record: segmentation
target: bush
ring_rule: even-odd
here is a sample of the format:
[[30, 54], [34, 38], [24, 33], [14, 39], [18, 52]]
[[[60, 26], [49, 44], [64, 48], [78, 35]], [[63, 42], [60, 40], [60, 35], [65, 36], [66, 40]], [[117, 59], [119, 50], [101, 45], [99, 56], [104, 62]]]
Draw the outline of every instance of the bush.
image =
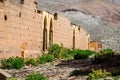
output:
[[68, 54], [70, 50], [67, 48], [63, 47], [62, 43], [61, 45], [55, 44], [53, 45], [49, 48], [49, 54], [53, 55], [56, 59], [62, 59], [70, 57]]
[[55, 58], [60, 58], [59, 53], [60, 55], [61, 46], [57, 45], [59, 44], [53, 44], [55, 45], [51, 45], [51, 47], [49, 49], [49, 54], [53, 55]]
[[7, 59], [2, 59], [1, 62], [2, 67], [1, 65], [1, 67], [5, 69], [21, 69], [24, 65], [24, 59], [19, 57], [14, 57], [16, 58], [13, 57], [11, 57]]
[[100, 51], [101, 56], [102, 55], [106, 55], [113, 56], [115, 52], [111, 49], [109, 47], [108, 49], [104, 49]]
[[30, 65], [37, 66], [39, 63], [37, 59], [29, 58], [27, 59], [26, 59], [25, 63], [26, 65]]
[[41, 74], [39, 73], [34, 73], [33, 71], [33, 73], [25, 77], [25, 80], [49, 80]]
[[53, 45], [49, 48], [49, 54], [53, 55], [56, 59], [72, 59], [74, 56], [74, 59], [83, 59], [87, 58], [92, 55], [95, 54], [96, 54], [96, 52], [88, 50], [81, 50], [77, 49], [75, 50], [71, 50], [67, 48], [63, 47], [62, 43], [61, 45], [55, 44]]
[[40, 65], [41, 64], [45, 64], [45, 63], [54, 61], [54, 57], [52, 55], [48, 54], [44, 54], [38, 58], [39, 60]]
[[69, 53], [70, 55], [74, 57], [77, 53], [79, 53], [80, 50], [78, 49], [74, 49], [76, 50], [71, 50]]
[[112, 76], [116, 76], [120, 75], [120, 70], [116, 70], [112, 71]]
[[112, 80], [119, 80], [119, 77], [118, 76], [114, 76], [113, 75]]
[[98, 54], [95, 55], [93, 63], [99, 63], [109, 61], [114, 55], [114, 53], [112, 49], [105, 49], [101, 50]]
[[75, 50], [74, 55], [75, 53], [74, 58], [74, 59], [79, 60], [79, 59], [83, 59], [90, 58], [88, 57], [94, 54], [96, 54], [96, 52], [88, 50]]
[[92, 73], [89, 73], [88, 76], [88, 80], [97, 80], [101, 78], [106, 78], [106, 77], [111, 75], [111, 73], [106, 71], [107, 70], [103, 70], [99, 69], [101, 70], [92, 70]]

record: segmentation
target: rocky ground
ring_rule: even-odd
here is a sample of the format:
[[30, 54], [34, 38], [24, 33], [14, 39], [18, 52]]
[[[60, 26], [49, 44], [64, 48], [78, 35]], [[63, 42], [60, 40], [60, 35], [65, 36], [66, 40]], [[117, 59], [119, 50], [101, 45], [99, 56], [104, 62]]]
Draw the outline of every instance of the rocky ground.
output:
[[[68, 67], [64, 66], [66, 67], [61, 66], [57, 66], [58, 62], [57, 61], [57, 65], [56, 62], [54, 65], [50, 63], [37, 67], [35, 67], [25, 66], [25, 68], [21, 70], [6, 70], [7, 72], [15, 76], [20, 80], [23, 80], [25, 76], [33, 72], [34, 71], [35, 72], [39, 72], [45, 76], [49, 78], [49, 80], [86, 80], [86, 77], [85, 76], [81, 77], [80, 76], [78, 77], [74, 77], [76, 76], [70, 77], [69, 74], [70, 72], [76, 69], [77, 68], [72, 68]], [[67, 64], [62, 64], [65, 65]]]
[[[25, 66], [23, 69], [19, 70], [7, 70], [5, 71], [12, 75], [17, 77], [18, 78], [20, 79], [18, 80], [23, 80], [24, 77], [29, 74], [33, 72], [33, 71], [35, 72], [39, 72], [50, 79], [51, 80], [86, 80], [87, 78], [88, 73], [91, 72], [92, 69], [105, 69], [110, 72], [114, 70], [120, 70], [120, 56], [116, 56], [112, 58], [113, 59], [108, 62], [104, 62], [99, 64], [92, 64], [91, 59], [77, 60], [70, 60], [68, 61], [64, 60], [52, 63], [49, 63], [36, 67]], [[71, 71], [73, 71], [74, 70], [79, 70], [86, 71], [86, 73], [76, 77], [77, 76], [71, 76], [69, 75]], [[111, 79], [110, 79], [108, 80], [113, 80]]]

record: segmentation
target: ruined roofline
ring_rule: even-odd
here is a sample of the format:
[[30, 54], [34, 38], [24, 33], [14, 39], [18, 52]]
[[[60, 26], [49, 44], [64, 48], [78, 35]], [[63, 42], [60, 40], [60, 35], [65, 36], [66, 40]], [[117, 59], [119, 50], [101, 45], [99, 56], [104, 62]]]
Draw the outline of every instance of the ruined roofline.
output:
[[101, 43], [103, 42], [99, 41], [92, 40], [89, 42], [94, 42]]
[[44, 12], [50, 14], [54, 16], [51, 12], [45, 10], [41, 10], [37, 9], [37, 13], [43, 14]]
[[[5, 1], [13, 2], [11, 3], [21, 6], [19, 5], [23, 5], [26, 0], [21, 0], [17, 2], [18, 1], [10, 0], [0, 0], [1, 1], [7, 2]], [[36, 0], [28, 0], [30, 1], [37, 5], [38, 4]]]
[[76, 24], [71, 22], [71, 25], [73, 25], [77, 27], [82, 27]]
[[71, 23], [70, 19], [69, 19], [63, 15], [59, 13], [54, 13], [54, 17], [56, 15], [61, 17], [67, 20]]
[[[72, 23], [68, 18], [62, 15], [57, 13], [54, 13], [54, 15], [50, 12], [49, 11], [44, 11], [44, 10], [37, 10], [40, 11], [40, 13], [42, 13], [42, 14], [45, 12], [48, 13], [54, 16], [54, 17], [55, 18], [55, 14], [57, 17], [59, 16], [65, 19], [70, 22], [70, 24], [73, 27], [73, 25], [78, 28], [79, 31], [82, 28], [86, 32], [86, 35], [89, 35], [89, 33], [83, 27], [79, 26], [74, 23]], [[55, 19], [54, 19], [55, 20]]]
[[86, 32], [86, 36], [87, 34], [90, 38], [90, 35], [84, 28], [73, 23], [71, 23], [72, 27], [76, 27], [78, 30], [82, 29]]

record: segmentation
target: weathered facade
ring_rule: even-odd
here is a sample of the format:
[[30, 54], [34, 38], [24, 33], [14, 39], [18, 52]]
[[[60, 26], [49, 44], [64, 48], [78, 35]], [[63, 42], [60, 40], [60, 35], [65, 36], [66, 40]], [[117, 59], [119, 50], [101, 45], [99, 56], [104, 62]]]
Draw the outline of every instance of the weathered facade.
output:
[[89, 47], [90, 45], [90, 50], [98, 52], [102, 49], [102, 43], [101, 42], [91, 41], [90, 42]]
[[43, 51], [47, 50], [50, 45], [53, 44], [61, 44], [61, 43], [66, 47], [73, 49], [77, 48], [82, 49], [89, 49], [89, 41], [90, 37], [85, 30], [81, 27], [75, 26], [77, 25], [72, 25], [70, 21], [66, 18], [56, 13], [53, 16], [51, 13], [44, 11], [37, 10], [37, 2], [36, 2], [33, 0], [20, 0], [23, 2], [19, 3], [16, 3], [11, 0], [0, 0], [0, 58], [7, 58], [11, 56], [20, 56], [25, 57], [41, 55], [42, 51]]

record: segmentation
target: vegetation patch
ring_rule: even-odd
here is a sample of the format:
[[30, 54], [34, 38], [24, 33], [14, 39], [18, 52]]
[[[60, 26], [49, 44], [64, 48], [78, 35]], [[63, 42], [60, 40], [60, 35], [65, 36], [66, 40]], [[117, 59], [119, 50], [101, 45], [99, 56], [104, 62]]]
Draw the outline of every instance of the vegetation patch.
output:
[[94, 54], [96, 54], [96, 52], [88, 50], [78, 50], [80, 49], [71, 50], [67, 48], [63, 47], [62, 43], [61, 45], [55, 44], [53, 45], [49, 48], [49, 54], [53, 55], [56, 59], [73, 59], [73, 58], [78, 60], [81, 59], [85, 59]]
[[112, 49], [107, 48], [109, 49], [104, 49], [99, 52], [99, 53], [95, 55], [93, 63], [98, 63], [105, 62], [111, 60], [112, 56], [113, 57], [115, 53]]
[[35, 66], [39, 65], [38, 59], [31, 58], [27, 58], [25, 62], [26, 65], [30, 65]]
[[75, 55], [74, 54], [74, 59], [77, 60], [89, 58], [89, 56], [94, 55], [92, 54], [96, 54], [96, 52], [88, 50], [82, 50], [76, 49], [78, 50], [73, 50], [73, 52]]
[[61, 45], [55, 44], [53, 44], [49, 49], [49, 53], [47, 54], [53, 55], [55, 59], [63, 59], [71, 57], [70, 56], [68, 53], [69, 53], [70, 49], [63, 47], [62, 43]]
[[103, 70], [99, 69], [101, 70], [92, 70], [92, 73], [89, 73], [88, 76], [88, 80], [97, 80], [102, 78], [106, 78], [107, 76], [111, 76], [111, 73], [106, 71], [107, 70]]
[[34, 73], [33, 71], [33, 73], [25, 77], [25, 80], [49, 80], [41, 74], [39, 73]]
[[120, 70], [115, 70], [111, 72], [112, 74], [112, 76], [120, 76]]
[[24, 65], [24, 59], [19, 57], [14, 57], [16, 58], [13, 57], [11, 57], [7, 59], [2, 59], [1, 62], [1, 67], [4, 69], [21, 69]]
[[49, 54], [43, 54], [42, 56], [38, 57], [38, 60], [40, 64], [44, 64], [48, 62], [53, 62], [54, 60], [54, 56]]

